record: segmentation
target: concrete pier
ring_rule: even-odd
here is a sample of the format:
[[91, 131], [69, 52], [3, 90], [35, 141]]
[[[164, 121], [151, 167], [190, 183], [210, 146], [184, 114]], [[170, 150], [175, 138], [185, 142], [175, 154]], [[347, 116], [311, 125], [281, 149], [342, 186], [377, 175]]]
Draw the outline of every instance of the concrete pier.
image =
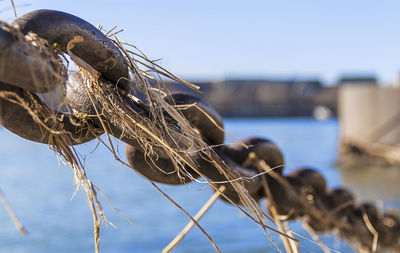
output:
[[381, 158], [391, 163], [400, 163], [400, 87], [388, 87], [373, 85], [350, 84], [352, 85], [343, 85], [339, 88], [338, 99], [338, 108], [340, 139], [341, 149], [342, 153], [350, 152], [363, 153]]

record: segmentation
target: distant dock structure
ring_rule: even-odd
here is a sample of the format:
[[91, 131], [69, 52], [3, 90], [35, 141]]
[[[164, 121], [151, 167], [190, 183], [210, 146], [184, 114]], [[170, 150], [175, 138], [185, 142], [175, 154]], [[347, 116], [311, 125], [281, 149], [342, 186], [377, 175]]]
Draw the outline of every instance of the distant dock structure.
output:
[[[193, 82], [200, 87], [200, 91], [197, 95], [201, 96], [207, 100], [223, 117], [229, 117], [234, 118], [240, 117], [244, 118], [265, 117], [313, 117], [315, 108], [323, 108], [328, 112], [330, 116], [335, 117], [337, 110], [337, 86], [324, 86], [320, 80], [316, 79], [307, 79], [303, 80], [295, 79], [285, 79], [281, 80], [269, 79], [228, 79], [221, 81]], [[172, 90], [178, 87], [183, 87], [171, 84], [167, 85]], [[187, 87], [186, 92], [194, 92]]]
[[345, 83], [339, 87], [338, 98], [338, 113], [340, 149], [342, 155], [352, 154], [365, 155], [392, 164], [400, 164], [400, 86], [382, 86], [369, 82], [360, 82], [358, 83]]

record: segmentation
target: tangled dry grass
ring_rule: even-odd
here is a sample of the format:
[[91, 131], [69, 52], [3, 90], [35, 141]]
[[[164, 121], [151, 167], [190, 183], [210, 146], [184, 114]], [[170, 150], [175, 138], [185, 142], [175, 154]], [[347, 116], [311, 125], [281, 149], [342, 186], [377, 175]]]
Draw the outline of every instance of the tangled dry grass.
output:
[[[100, 121], [107, 135], [108, 143], [103, 142], [114, 156], [116, 160], [123, 163], [116, 152], [111, 135], [110, 123], [122, 131], [119, 139], [135, 139], [144, 151], [149, 160], [158, 158], [160, 154], [164, 155], [172, 161], [178, 174], [193, 178], [185, 168], [187, 166], [200, 175], [203, 174], [197, 169], [198, 165], [193, 158], [194, 154], [202, 157], [212, 162], [215, 166], [228, 180], [232, 179], [232, 184], [238, 193], [245, 208], [233, 204], [261, 226], [266, 231], [270, 227], [266, 225], [267, 216], [260, 208], [257, 202], [253, 200], [240, 180], [236, 180], [234, 174], [204, 141], [177, 109], [161, 98], [169, 91], [164, 86], [162, 77], [171, 78], [194, 89], [199, 89], [194, 85], [184, 81], [175, 76], [148, 58], [134, 46], [122, 40], [117, 34], [110, 31], [106, 32], [110, 39], [123, 53], [127, 61], [130, 73], [129, 79], [124, 80], [130, 84], [130, 90], [121, 96], [122, 91], [113, 84], [101, 78], [101, 74], [80, 58], [72, 53], [71, 49], [77, 44], [85, 42], [82, 37], [76, 37], [68, 43], [67, 53], [60, 50], [56, 44], [50, 45], [44, 40], [34, 34], [24, 35], [17, 29], [2, 22], [1, 27], [14, 35], [16, 50], [23, 47], [24, 55], [34, 59], [39, 68], [31, 70], [31, 81], [35, 87], [43, 87], [43, 79], [51, 90], [54, 83], [66, 82], [67, 76], [68, 56], [77, 66], [84, 79], [84, 84], [96, 111], [96, 115], [85, 115], [69, 110], [63, 114], [51, 109], [38, 97], [32, 92], [0, 91], [0, 97], [22, 108], [33, 120], [40, 130], [42, 137], [41, 142], [47, 143], [52, 150], [56, 151], [73, 170], [76, 189], [82, 189], [86, 196], [93, 216], [95, 244], [96, 252], [99, 252], [99, 244], [100, 224], [106, 220], [101, 204], [98, 198], [98, 189], [86, 175], [85, 169], [74, 146], [78, 142], [77, 137], [64, 129], [63, 119], [65, 115], [72, 115], [73, 124], [80, 128], [85, 128], [84, 134], [99, 135], [98, 129], [92, 129], [87, 120], [94, 117]], [[149, 113], [146, 118], [128, 106], [129, 102], [126, 98], [146, 108]], [[203, 230], [210, 242], [218, 249], [213, 241]], [[135, 94], [144, 94], [143, 98], [136, 97]], [[208, 183], [218, 191], [214, 184]], [[164, 193], [170, 201], [175, 202]], [[17, 59], [23, 63], [24, 59]], [[86, 137], [79, 134], [79, 138]]]

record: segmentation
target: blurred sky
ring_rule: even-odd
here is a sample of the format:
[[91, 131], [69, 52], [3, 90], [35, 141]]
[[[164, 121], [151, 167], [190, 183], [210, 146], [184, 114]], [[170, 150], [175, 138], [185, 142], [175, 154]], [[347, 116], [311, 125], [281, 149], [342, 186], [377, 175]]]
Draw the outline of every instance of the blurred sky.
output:
[[[221, 79], [227, 77], [275, 77], [279, 78], [292, 77], [306, 78], [311, 77], [318, 77], [329, 83], [334, 82], [340, 74], [375, 74], [384, 82], [391, 82], [397, 79], [400, 72], [400, 35], [399, 31], [400, 17], [400, 0], [364, 0], [360, 1], [340, 0], [274, 0], [248, 0], [244, 1], [212, 0], [193, 1], [189, 0], [146, 0], [108, 0], [85, 1], [71, 0], [67, 1], [45, 0], [15, 0], [18, 15], [37, 9], [45, 8], [61, 10], [78, 16], [95, 25], [100, 24], [109, 29], [116, 25], [125, 30], [120, 36], [138, 47], [153, 59], [162, 58], [161, 64], [173, 72], [187, 79]], [[13, 18], [9, 0], [1, 0], [0, 4], [1, 10], [1, 18], [10, 22]]]

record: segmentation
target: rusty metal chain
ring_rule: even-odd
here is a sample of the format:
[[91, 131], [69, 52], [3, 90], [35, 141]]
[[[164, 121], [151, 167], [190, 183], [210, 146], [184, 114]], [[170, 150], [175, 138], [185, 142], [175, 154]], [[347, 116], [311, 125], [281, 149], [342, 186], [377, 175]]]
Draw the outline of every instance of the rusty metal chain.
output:
[[[226, 188], [223, 199], [241, 205], [241, 199], [232, 185], [232, 181], [240, 181], [250, 195], [258, 202], [262, 199], [268, 197], [268, 210], [275, 210], [281, 220], [302, 220], [317, 233], [338, 232], [339, 236], [347, 240], [358, 249], [370, 251], [387, 249], [400, 252], [400, 219], [392, 214], [379, 211], [374, 205], [367, 203], [357, 204], [352, 194], [344, 188], [328, 189], [325, 179], [317, 170], [309, 168], [300, 168], [284, 175], [284, 158], [278, 147], [271, 140], [255, 137], [247, 138], [233, 145], [224, 144], [223, 121], [217, 112], [204, 100], [192, 95], [179, 92], [165, 95], [162, 99], [182, 114], [198, 132], [204, 141], [226, 166], [236, 178], [228, 178], [218, 170], [216, 163], [193, 149], [190, 156], [195, 162], [197, 169], [182, 163], [181, 169], [177, 171], [177, 162], [160, 150], [154, 153], [155, 159], [147, 159], [147, 152], [135, 137], [123, 135], [124, 131], [107, 112], [98, 101], [94, 101], [85, 87], [85, 76], [80, 73], [68, 75], [62, 56], [64, 52], [98, 75], [98, 80], [102, 86], [117, 90], [126, 102], [125, 110], [132, 111], [141, 117], [151, 120], [150, 110], [151, 104], [130, 100], [129, 95], [138, 93], [130, 82], [128, 63], [121, 51], [99, 30], [80, 18], [63, 12], [48, 10], [40, 10], [26, 14], [9, 24], [0, 23], [0, 117], [2, 126], [23, 138], [40, 143], [50, 143], [54, 136], [67, 134], [70, 146], [90, 141], [107, 132], [119, 138], [126, 143], [126, 155], [131, 167], [145, 177], [156, 182], [168, 184], [185, 184], [197, 179], [201, 175], [207, 177], [216, 189], [222, 185]], [[52, 109], [37, 95], [60, 87], [64, 90], [65, 103], [63, 109]], [[179, 124], [166, 114], [166, 121], [177, 129], [173, 138], [177, 142], [186, 137], [180, 135]]]

